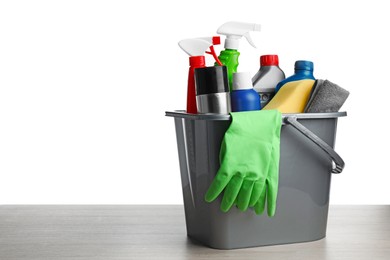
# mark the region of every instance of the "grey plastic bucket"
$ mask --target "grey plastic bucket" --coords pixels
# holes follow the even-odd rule
[[[219,167],[219,150],[225,132],[230,124],[230,115],[195,115],[176,111],[166,112],[166,116],[173,117],[175,122],[186,222],[187,234],[190,238],[210,247],[220,249],[229,249],[313,241],[324,238],[326,233],[331,177],[331,173],[340,173],[344,166],[343,160],[333,149],[335,142],[336,130],[338,117],[346,116],[346,112],[306,114],[284,114],[281,136],[281,147],[278,196],[276,214],[271,218],[265,213],[259,216],[251,209],[243,213],[237,208],[230,209],[226,214],[220,210],[221,197],[211,203],[204,202],[204,196]]]

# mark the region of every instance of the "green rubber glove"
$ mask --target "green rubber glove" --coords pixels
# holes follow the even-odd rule
[[[277,194],[277,183],[278,177],[269,174],[271,168],[274,175],[278,168],[275,169],[276,162],[279,163],[279,148],[275,149],[276,145],[279,145],[281,124],[281,114],[276,110],[263,111],[231,112],[232,122],[225,134],[221,145],[220,156],[221,165],[216,175],[205,196],[206,202],[213,202],[224,190],[224,194],[221,205],[221,210],[227,212],[235,202],[239,209],[244,211],[249,207],[255,206],[256,212],[260,212],[266,194],[263,194],[265,190],[266,184],[270,192],[269,200],[273,199],[273,194]],[[272,182],[273,186],[268,184]]]
[[[280,147],[280,129],[276,130],[274,138],[271,160],[268,173],[266,180],[265,187],[262,191],[259,200],[255,203],[254,207],[256,214],[262,214],[264,210],[266,202],[267,200],[267,212],[270,217],[274,216],[276,209],[277,193],[278,189],[279,169]]]

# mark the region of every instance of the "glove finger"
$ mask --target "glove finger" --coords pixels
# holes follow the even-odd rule
[[[256,203],[254,207],[255,211],[255,212],[257,215],[261,215],[264,211],[266,199],[266,192],[267,188],[265,187],[264,187],[259,198],[259,199]]]
[[[273,152],[274,156],[272,158],[271,162],[270,171],[267,177],[267,208],[268,216],[273,217],[271,216],[275,216],[277,199],[278,189],[279,167],[279,161],[280,145],[278,142],[274,142]]]
[[[273,154],[274,147],[270,147],[270,150],[267,151],[268,153],[266,158],[271,158],[267,160],[266,160],[264,171],[259,180],[257,181],[256,182],[252,192],[249,205],[252,207],[254,206],[260,197],[260,196],[265,188],[265,179],[264,172],[266,176],[270,170],[272,162],[271,161]]]
[[[254,181],[244,180],[238,195],[237,201],[237,205],[240,210],[243,211],[247,210],[250,200],[254,184]]]
[[[265,187],[265,182],[264,180],[260,180],[255,182],[253,188],[249,204],[250,207],[253,207],[259,199],[261,194],[261,193]]]
[[[223,199],[221,205],[221,209],[223,212],[227,212],[229,210],[236,200],[238,194],[242,185],[243,181],[243,177],[238,176],[234,176],[230,181],[225,190],[224,193]]]
[[[267,182],[267,206],[268,216],[272,217],[273,216],[275,215],[276,209],[277,196],[277,192],[278,186],[277,188],[277,183],[270,181],[272,182]]]
[[[205,199],[207,202],[211,202],[215,200],[224,189],[229,182],[231,177],[229,175],[226,171],[221,171],[223,170],[219,171],[218,170],[217,174],[214,179],[205,195]]]

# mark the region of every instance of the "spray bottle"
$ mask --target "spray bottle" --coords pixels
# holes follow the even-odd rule
[[[237,72],[237,68],[239,64],[238,59],[241,52],[238,52],[239,42],[243,35],[251,45],[255,48],[257,48],[250,37],[249,32],[254,31],[260,31],[260,24],[237,22],[232,21],[224,24],[218,28],[217,33],[220,34],[225,35],[226,37],[224,46],[225,50],[222,50],[218,58],[219,58],[222,63],[227,66],[228,71],[229,85],[231,91],[232,89],[232,77],[233,73]]]
[[[214,37],[208,37],[188,39],[182,40],[178,43],[181,49],[186,52],[189,56],[189,63],[190,65],[188,77],[187,102],[187,113],[197,114],[196,96],[195,87],[194,70],[197,68],[201,68],[206,66],[204,53],[212,54],[214,58],[219,65],[222,65],[217,56],[213,47],[213,45],[220,44],[220,39],[219,35]],[[209,52],[206,50],[210,48]]]

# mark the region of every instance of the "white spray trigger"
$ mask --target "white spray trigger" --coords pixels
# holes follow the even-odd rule
[[[246,38],[250,45],[254,47],[255,48],[257,48],[250,36],[249,32],[245,33],[247,34],[244,34],[245,39]]]
[[[242,36],[246,38],[250,45],[252,45],[255,49],[256,47],[254,43],[249,34],[249,32],[254,31],[260,31],[261,25],[252,23],[248,23],[238,22],[231,21],[224,24],[218,28],[217,33],[219,34],[226,35],[225,44],[225,49],[233,49],[237,50],[239,46],[239,41]]]
[[[211,44],[207,41],[203,39],[199,39],[196,38],[192,39],[188,39],[182,40],[178,43],[181,49],[185,52],[190,56],[203,56],[206,51],[207,51]]]
[[[215,36],[211,37],[203,37],[180,40],[178,44],[182,50],[191,56],[203,56],[205,52],[209,49],[209,46],[212,50],[212,46],[220,44],[220,37],[218,36]]]

